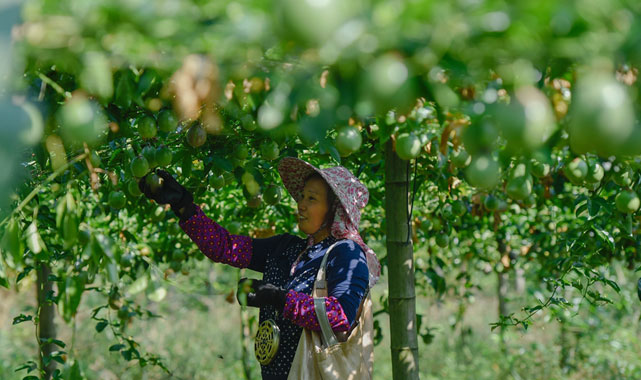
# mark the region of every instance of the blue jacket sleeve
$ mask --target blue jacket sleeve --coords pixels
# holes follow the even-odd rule
[[[349,322],[350,326],[353,325],[359,306],[368,289],[369,279],[369,273],[365,253],[358,244],[348,239],[347,241],[339,244],[330,252],[327,265],[328,295],[337,298]]]

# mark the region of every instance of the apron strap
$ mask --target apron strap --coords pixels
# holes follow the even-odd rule
[[[321,328],[321,333],[324,341],[327,347],[333,346],[339,343],[339,342],[329,322],[326,309],[325,299],[328,295],[326,276],[326,267],[330,251],[337,245],[346,240],[341,240],[330,246],[323,257],[314,285],[313,291],[315,312]],[[369,288],[361,301],[353,326],[350,328],[350,332],[356,325],[362,311],[362,307],[366,297],[368,296]],[[343,336],[344,332],[340,335]]]

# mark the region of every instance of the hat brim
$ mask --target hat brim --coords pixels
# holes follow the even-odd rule
[[[290,195],[297,202],[302,198],[302,194],[305,183],[305,179],[314,172],[318,173],[325,181],[336,195],[337,194],[337,190],[332,182],[322,170],[298,158],[292,157],[285,157],[280,162],[278,166],[278,171],[281,178],[286,189]],[[343,209],[347,207],[339,197],[337,197]]]

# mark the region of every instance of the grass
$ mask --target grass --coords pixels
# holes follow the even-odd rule
[[[638,301],[632,287],[613,298],[618,303],[607,307],[582,307],[572,319],[572,313],[539,313],[528,331],[512,328],[504,332],[504,346],[498,330],[491,332],[489,323],[497,321],[497,303],[495,295],[495,276],[490,275],[481,280],[484,289],[475,295],[473,302],[462,303],[451,294],[439,301],[429,292],[417,299],[417,311],[423,315],[422,333],[428,325],[435,337],[429,345],[419,339],[419,363],[421,379],[472,379],[476,380],[513,379],[641,379]],[[163,317],[141,320],[136,318],[125,330],[141,344],[139,350],[160,356],[173,374],[169,376],[157,367],[149,366],[142,369],[134,362],[127,362],[116,352],[107,349],[118,341],[109,328],[98,334],[89,314],[93,308],[106,303],[105,296],[90,291],[83,300],[74,326],[65,325],[61,319],[57,320],[59,338],[67,343],[68,361],[77,360],[89,379],[149,380],[172,379],[243,379],[242,351],[240,327],[241,313],[236,303],[227,301],[236,284],[237,272],[203,261],[186,276],[179,275],[172,278],[173,284],[160,281],[168,291],[165,299],[159,303],[152,302],[141,293],[134,298],[138,304]],[[21,313],[30,314],[34,312],[34,285],[28,277],[21,284],[19,291],[0,290],[0,373],[0,379],[21,379],[26,373],[13,371],[23,362],[36,359],[34,327],[30,321],[12,326],[13,317]],[[383,339],[375,349],[375,379],[392,379],[392,369],[389,350],[389,321],[386,313],[377,317],[383,330]],[[534,303],[531,295],[537,289],[530,289],[522,294],[512,294],[511,308]],[[372,292],[376,310],[380,308],[380,299],[388,287],[384,279]],[[565,320],[566,365],[561,368],[561,332],[559,318]],[[255,360],[250,356],[249,365],[253,379],[259,379],[259,369]],[[458,321],[456,316],[463,306],[466,310]],[[258,316],[254,309],[248,316]]]

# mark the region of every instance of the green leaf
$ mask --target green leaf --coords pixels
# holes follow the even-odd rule
[[[610,233],[596,226],[592,226],[592,228],[597,234],[601,239],[601,240],[607,244],[609,248],[613,251],[615,250],[615,243],[614,239]]]
[[[110,345],[109,350],[110,352],[117,351],[119,351],[126,347],[124,344],[115,344],[111,346]]]
[[[108,322],[106,321],[101,321],[97,323],[95,328],[97,332],[101,332],[108,326]]]
[[[12,255],[14,264],[19,264],[22,260],[22,252],[20,231],[19,222],[15,219],[11,219],[7,225],[2,238],[1,248],[7,251]]]
[[[34,361],[30,360],[31,361],[28,361],[23,364],[15,369],[14,372],[18,372],[22,370],[27,370],[27,373],[32,371],[38,368],[38,364]]]
[[[125,350],[127,351],[121,351],[120,350],[121,354],[125,360],[130,361],[132,357],[132,354],[130,350]]]
[[[26,237],[27,245],[31,251],[35,254],[37,254],[46,250],[46,246],[39,233],[37,225],[35,221],[29,225],[26,231]]]
[[[70,369],[68,376],[66,380],[84,380],[85,378],[83,375],[78,361],[74,361],[74,362]]]
[[[21,314],[19,316],[15,317],[14,317],[12,325],[14,325],[22,323],[27,321],[31,321],[33,320],[33,316],[29,315]]]
[[[34,269],[32,266],[27,266],[22,272],[18,274],[16,281],[16,285]]]
[[[130,295],[134,295],[143,291],[147,288],[149,282],[148,275],[143,275],[131,284],[127,290],[127,291]]]

